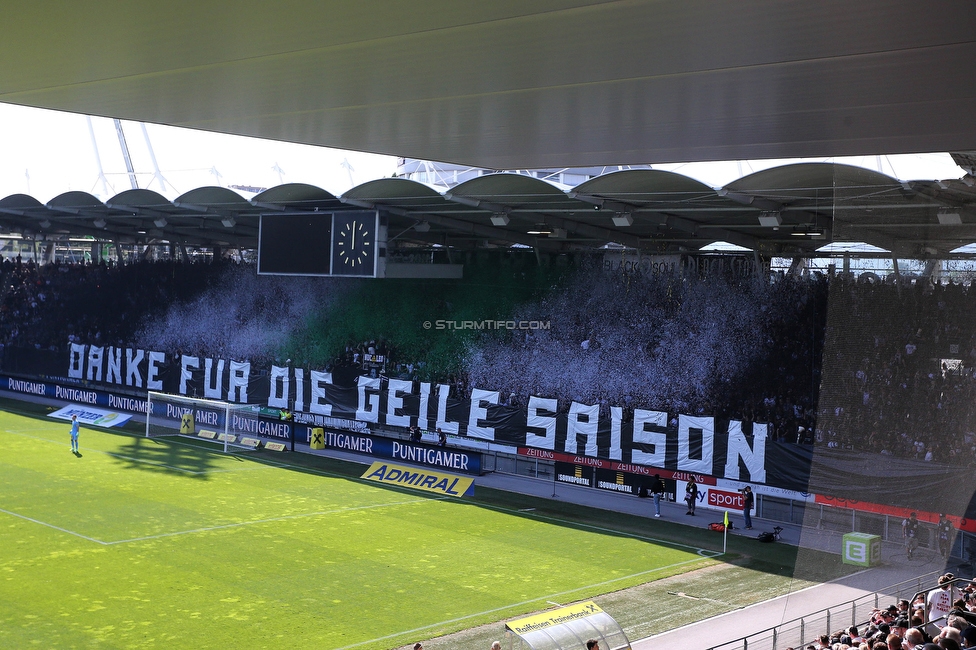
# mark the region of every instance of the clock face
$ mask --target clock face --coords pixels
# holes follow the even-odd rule
[[[374,214],[366,215],[345,216],[338,213],[335,215],[332,275],[345,275],[372,276],[374,272],[376,248],[376,220]]]

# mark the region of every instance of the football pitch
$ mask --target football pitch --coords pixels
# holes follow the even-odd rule
[[[619,589],[702,566],[714,552],[612,529],[477,501],[452,499],[360,481],[348,472],[286,465],[295,455],[228,455],[181,440],[149,440],[138,436],[82,429],[79,457],[70,452],[67,422],[0,412],[0,647],[252,647],[387,648]]]

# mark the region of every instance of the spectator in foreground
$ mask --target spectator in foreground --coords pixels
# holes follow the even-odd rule
[[[914,650],[917,648],[921,648],[925,643],[925,638],[922,632],[918,629],[914,628],[909,628],[905,634],[903,641],[903,650]]]
[[[935,622],[946,618],[953,606],[954,601],[959,597],[958,591],[952,587],[953,574],[947,573],[938,579],[939,588],[930,592],[927,597],[928,615],[929,622]]]

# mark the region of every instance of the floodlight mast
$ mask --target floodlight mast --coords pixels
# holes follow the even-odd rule
[[[132,163],[121,122],[118,118],[114,118],[113,121],[119,140],[120,146],[132,189],[140,189]]]
[[[114,191],[114,187],[110,193],[109,187],[109,183],[103,169],[91,118],[90,116],[86,116],[86,120],[98,170],[98,181],[101,181],[103,196],[107,199]]]
[[[149,136],[144,122],[139,122],[141,129],[148,151],[154,172],[153,174],[153,178],[147,186],[151,184],[152,180],[156,180],[159,182],[162,192],[167,192],[167,182],[160,169],[159,168]]]

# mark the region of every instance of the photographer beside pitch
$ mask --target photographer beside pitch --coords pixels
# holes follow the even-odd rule
[[[664,483],[661,479],[659,474],[654,474],[651,490],[655,509],[655,517],[660,518],[661,516],[661,510],[660,506],[662,497],[665,491],[665,487]]]
[[[748,530],[752,529],[751,512],[754,506],[754,496],[751,487],[747,486],[741,490],[743,498],[743,507],[744,527]]]

